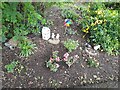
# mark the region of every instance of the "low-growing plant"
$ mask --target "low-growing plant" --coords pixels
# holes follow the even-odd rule
[[[49,60],[50,61],[46,62],[46,68],[47,66],[50,70],[51,71],[56,72],[58,70],[59,66],[60,65],[55,62],[53,62]]]
[[[91,67],[98,67],[99,66],[99,62],[97,60],[90,58],[87,60],[87,64]]]
[[[8,73],[14,73],[14,71],[18,72],[20,74],[24,67],[19,61],[15,60],[14,60],[9,64],[5,65],[5,69],[6,68]]]
[[[79,57],[78,55],[70,56],[70,58],[68,53],[65,53],[64,56],[63,61],[65,61],[65,62],[69,67],[77,61]]]
[[[51,87],[56,89],[59,88],[60,85],[58,81],[57,83],[57,81],[53,79],[54,80],[50,80],[49,83],[51,86]]]
[[[79,16],[75,11],[76,10],[72,10],[67,8],[68,9],[64,8],[66,9],[62,9],[61,14],[62,17],[66,19],[69,19],[76,20],[80,17]]]
[[[68,49],[69,52],[71,52],[76,49],[77,49],[77,48],[79,45],[78,41],[72,40],[73,39],[68,39],[68,40],[64,42],[64,46]]]
[[[77,34],[77,30],[76,32],[75,30],[71,28],[67,28],[66,32],[68,32],[66,33],[72,35]]]
[[[37,48],[36,45],[37,44],[34,44],[26,39],[22,41],[19,45],[20,49],[21,49],[20,56],[24,57],[28,57],[29,55],[34,54],[33,50]]]
[[[50,70],[51,71],[56,72],[58,70],[59,66],[60,65],[56,63],[59,62],[60,62],[60,58],[58,56],[59,51],[58,53],[58,51],[54,51],[53,53],[52,51],[52,57],[50,57],[50,58],[46,63],[46,68],[47,66]]]
[[[6,68],[8,73],[13,73],[15,68],[19,62],[17,61],[13,61],[9,64],[5,65],[5,69]]]

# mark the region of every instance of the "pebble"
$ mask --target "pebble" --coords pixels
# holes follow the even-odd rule
[[[59,81],[60,84],[63,84],[61,83],[63,82]]]
[[[92,76],[95,78],[97,78],[97,76],[95,75]]]
[[[99,81],[101,78],[99,77],[95,79]]]
[[[80,50],[82,50],[82,47],[80,47]]]
[[[67,72],[68,71],[63,72],[66,74]]]
[[[83,79],[83,76],[79,77],[82,79]]]

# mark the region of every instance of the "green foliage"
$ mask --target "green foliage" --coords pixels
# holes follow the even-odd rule
[[[76,31],[71,28],[67,28],[67,33],[71,35],[77,34],[77,31]]]
[[[76,10],[70,10],[72,9],[64,8],[66,9],[62,9],[61,14],[62,17],[66,19],[69,19],[76,20],[80,17],[79,16],[75,11]]]
[[[27,40],[22,41],[19,45],[20,49],[21,49],[20,56],[24,57],[28,57],[29,55],[34,54],[33,50],[37,48],[36,45],[37,44],[32,44],[32,42],[30,42],[30,41],[26,39]]]
[[[41,29],[40,27],[45,24],[46,24],[46,19],[43,18],[35,9],[35,8],[31,2],[2,2],[2,5],[1,3],[0,7],[2,10],[2,31],[0,31],[0,42],[5,42],[7,39],[12,38],[15,40],[17,40],[20,45],[19,44],[21,50],[21,54],[19,55],[26,56],[30,55],[32,54],[32,50],[35,45],[30,43],[30,42],[25,41],[24,39],[28,38],[26,36],[31,33],[38,34],[39,34]]]
[[[76,49],[77,49],[77,48],[79,45],[78,41],[75,41],[71,39],[68,39],[68,40],[64,42],[64,46],[68,49],[69,52],[71,52]]]
[[[54,51],[53,53],[53,57],[55,60],[58,56],[58,51]]]
[[[98,67],[99,65],[99,63],[95,60],[91,58],[90,57],[87,61],[87,64],[91,67]]]
[[[46,63],[46,67],[50,68],[50,71],[56,72],[58,70],[57,63],[54,62],[54,63],[50,61],[49,61],[47,62]]]
[[[58,51],[54,51],[53,53],[52,51],[52,57],[50,57],[49,61],[46,62],[46,68],[47,66],[50,70],[51,71],[56,72],[58,70],[59,66],[60,65],[56,63],[60,61],[60,57],[59,59],[58,54],[59,52]]]
[[[13,61],[9,64],[5,65],[5,69],[6,68],[8,73],[14,73],[14,71],[17,71],[18,73],[22,73],[21,72],[24,67],[25,66],[21,65],[22,64],[18,61],[14,61],[16,60]]]
[[[15,68],[19,62],[17,61],[13,61],[9,64],[5,65],[5,69],[6,68],[8,73],[13,73]]]
[[[94,44],[99,45],[97,44],[101,45],[103,50],[107,52],[109,53],[107,54],[116,54],[117,56],[119,48],[119,43],[118,38],[120,38],[118,31],[119,31],[120,26],[118,24],[119,22],[118,17],[119,19],[118,10],[115,10],[107,9],[103,3],[89,3],[88,7],[87,9],[83,9],[82,12],[82,17],[83,19],[81,20],[82,30],[84,33],[88,33],[90,37],[89,38],[90,42]]]

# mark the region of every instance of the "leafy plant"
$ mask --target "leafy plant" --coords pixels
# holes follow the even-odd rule
[[[69,52],[71,52],[76,49],[77,49],[77,48],[79,45],[78,41],[75,41],[71,39],[68,39],[68,40],[64,42],[64,46],[68,49]]]
[[[37,48],[36,45],[37,44],[31,44],[33,43],[27,40],[22,41],[19,45],[20,49],[21,49],[20,56],[25,57],[27,57],[35,52],[32,51]]]
[[[87,61],[87,64],[91,67],[98,67],[99,66],[99,62],[98,61],[91,58],[90,57]]]
[[[19,62],[17,61],[13,61],[9,64],[5,65],[5,69],[6,68],[8,73],[13,73],[15,68]]]
[[[50,61],[46,62],[46,67],[50,68],[50,71],[56,72],[58,70],[59,66],[58,64],[54,62],[54,63]]]
[[[2,10],[2,31],[0,31],[0,42],[4,42],[8,39],[13,38],[19,42],[17,43],[21,45],[19,45],[22,50],[21,51],[21,55],[26,56],[30,55],[32,53],[31,50],[32,49],[28,49],[29,50],[27,51],[26,51],[27,49],[24,49],[25,48],[31,48],[34,47],[34,44],[30,44],[30,43],[26,41],[24,43],[24,39],[26,39],[27,35],[31,33],[38,34],[40,33],[41,27],[43,25],[45,25],[46,21],[46,19],[42,17],[41,13],[38,13],[35,9],[35,5],[34,5],[30,2],[24,2],[26,3],[20,2],[2,2],[2,5],[1,3],[0,7]],[[25,47],[23,48],[22,48],[23,45]],[[31,46],[28,46],[29,45]]]
[[[50,71],[56,72],[58,70],[59,66],[60,65],[56,63],[59,62],[60,62],[60,58],[58,56],[58,51],[54,51],[53,53],[52,51],[52,57],[50,57],[49,61],[46,62],[46,67],[50,68]]]
[[[69,58],[69,53],[66,52],[63,56],[63,58],[64,56],[63,61],[65,61],[65,62],[69,67],[77,61],[79,57],[78,55],[70,56]]]
[[[72,9],[64,8],[66,9],[62,9],[61,14],[62,17],[66,19],[70,19],[75,20],[79,18],[79,15],[74,11],[76,10],[70,10]]]
[[[50,80],[49,83],[51,86],[51,87],[56,89],[59,88],[60,85],[59,82],[58,82],[55,80]]]
[[[120,37],[118,33],[119,31],[120,26],[117,24],[119,23],[118,20],[119,16],[118,14],[118,10],[113,10],[106,8],[104,4],[102,3],[89,3],[87,9],[82,9],[82,19],[83,17],[82,21],[81,19],[82,31],[86,34],[84,35],[89,34],[90,37],[89,38],[90,43],[92,43],[96,45],[101,45],[103,50],[107,52],[109,53],[107,54],[115,55],[115,54],[117,55],[118,54],[119,46],[119,42],[120,44],[119,39]]]
[[[77,31],[70,29],[72,28],[67,28],[67,33],[71,35],[77,34]]]

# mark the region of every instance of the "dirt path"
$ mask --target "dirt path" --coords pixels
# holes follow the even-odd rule
[[[36,45],[37,45],[38,49],[35,53],[35,54],[30,56],[27,60],[24,58],[20,58],[18,55],[19,51],[17,49],[13,51],[9,50],[7,47],[3,47],[3,64],[5,65],[9,63],[14,59],[16,59],[20,61],[26,68],[26,71],[18,75],[5,73],[4,79],[3,82],[3,87],[12,87],[10,88],[20,87],[29,88],[27,87],[36,88],[34,87],[41,88],[60,87],[77,87],[78,84],[81,88],[84,85],[88,85],[92,83],[94,84],[102,82],[105,82],[109,80],[112,81],[118,81],[118,57],[113,56],[109,56],[105,53],[103,52],[99,52],[99,55],[95,57],[98,61],[99,61],[100,65],[98,68],[88,67],[85,60],[88,56],[84,54],[85,41],[82,37],[80,33],[80,35],[71,35],[65,36],[64,33],[65,28],[63,25],[64,19],[60,16],[60,12],[59,8],[53,7],[52,7],[47,10],[46,11],[46,17],[54,22],[54,26],[50,26],[51,31],[55,33],[59,33],[60,35],[60,40],[63,41],[67,40],[67,38],[71,38],[79,41],[80,45],[77,49],[70,54],[71,55],[73,55],[78,54],[80,58],[76,63],[71,66],[69,69],[65,63],[60,63],[60,65],[61,65],[59,69],[56,73],[49,71],[49,70],[45,65],[45,61],[48,61],[50,56],[51,54],[52,56],[52,51],[58,50],[61,58],[66,51],[66,50],[62,43],[61,43],[57,45],[53,45],[43,40],[39,37],[36,36],[36,37],[31,38]],[[74,29],[78,29],[76,25],[73,25],[72,28]],[[3,70],[6,72],[5,68],[3,66]],[[81,46],[82,50],[80,48]]]

